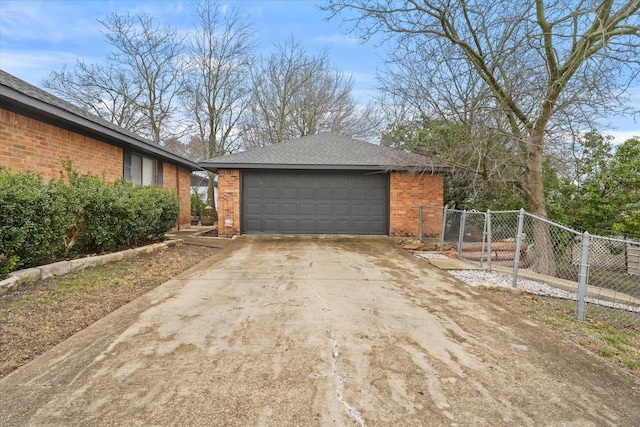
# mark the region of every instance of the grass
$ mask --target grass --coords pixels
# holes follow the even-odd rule
[[[587,321],[581,322],[576,317],[576,301],[561,300],[548,297],[540,297],[524,293],[516,295],[520,306],[525,314],[546,324],[573,342],[606,359],[626,367],[636,374],[640,374],[640,315],[608,308],[589,305],[587,311]]]

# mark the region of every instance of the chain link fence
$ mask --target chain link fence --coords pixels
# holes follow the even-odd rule
[[[590,311],[598,311],[598,318],[607,317],[625,318],[637,323],[640,319],[640,242],[625,239],[621,236],[597,236],[579,232],[528,213],[523,210],[491,212],[464,211],[439,207],[427,206],[421,208],[421,230],[428,229],[432,231],[438,228],[434,221],[441,218],[439,237],[429,234],[428,238],[442,252],[454,253],[461,259],[482,265],[488,270],[511,274],[512,285],[533,293],[555,297],[559,304],[565,301],[577,301],[576,312],[579,319],[585,320]],[[423,224],[424,218],[431,218],[429,225]]]

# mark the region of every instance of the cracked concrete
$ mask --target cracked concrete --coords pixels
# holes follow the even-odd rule
[[[331,346],[333,355],[332,370],[328,376],[336,379],[337,386],[336,387],[336,392],[338,400],[342,403],[347,413],[348,414],[363,427],[367,425],[360,412],[347,402],[344,398],[344,393],[345,381],[342,375],[338,374],[337,369],[338,359],[340,354],[338,348],[338,342],[328,324],[327,315],[328,310],[323,302],[322,313],[323,311],[323,325],[326,330]],[[317,298],[322,301],[321,296],[317,294]]]
[[[387,238],[331,237],[268,237],[244,236],[230,243],[226,250],[95,323],[0,381],[0,425],[5,426],[270,425],[465,426],[559,425],[602,426],[633,426],[640,417],[640,380],[623,369],[607,365],[583,349],[566,342],[543,325],[524,318],[494,300],[407,253]]]

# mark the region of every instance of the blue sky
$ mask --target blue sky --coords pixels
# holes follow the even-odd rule
[[[185,32],[193,28],[194,19],[190,10],[190,0],[68,0],[64,1],[44,0],[0,0],[0,68],[36,86],[53,71],[60,71],[65,64],[73,65],[77,56],[89,63],[103,62],[109,47],[106,43],[99,22],[112,12],[119,14],[145,12],[163,24],[167,24]],[[332,64],[346,73],[352,75],[354,80],[354,95],[358,101],[365,105],[375,93],[375,80],[376,68],[382,65],[383,49],[370,42],[363,44],[358,40],[343,33],[338,19],[327,22],[325,14],[317,9],[318,0],[261,1],[251,0],[232,0],[221,3],[238,7],[247,12],[255,30],[261,49],[268,50],[276,43],[283,42],[291,36],[300,41],[310,54],[327,48]],[[602,132],[614,135],[619,142],[636,135],[640,135],[640,117],[625,117],[615,121],[614,128]],[[640,110],[640,87],[635,87],[632,102]]]
[[[194,20],[190,8],[190,0],[172,0],[136,1],[122,0],[0,0],[0,68],[36,86],[53,71],[59,71],[64,64],[72,65],[78,56],[90,63],[103,62],[109,47],[106,43],[99,22],[112,12],[119,14],[145,12],[163,24],[167,24],[185,32],[193,28]],[[261,49],[268,50],[276,43],[280,43],[292,36],[302,42],[304,48],[311,54],[324,49],[328,50],[332,64],[354,78],[355,88],[354,94],[361,102],[366,103],[375,87],[375,68],[381,61],[372,43],[363,44],[358,40],[343,34],[338,20],[326,22],[325,14],[317,8],[317,0],[263,1],[238,0],[222,2],[247,12],[255,30]]]

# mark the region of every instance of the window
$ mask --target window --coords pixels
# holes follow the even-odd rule
[[[130,153],[125,153],[124,160],[124,179],[138,185],[157,185],[162,188],[163,182],[163,163],[141,155]]]

